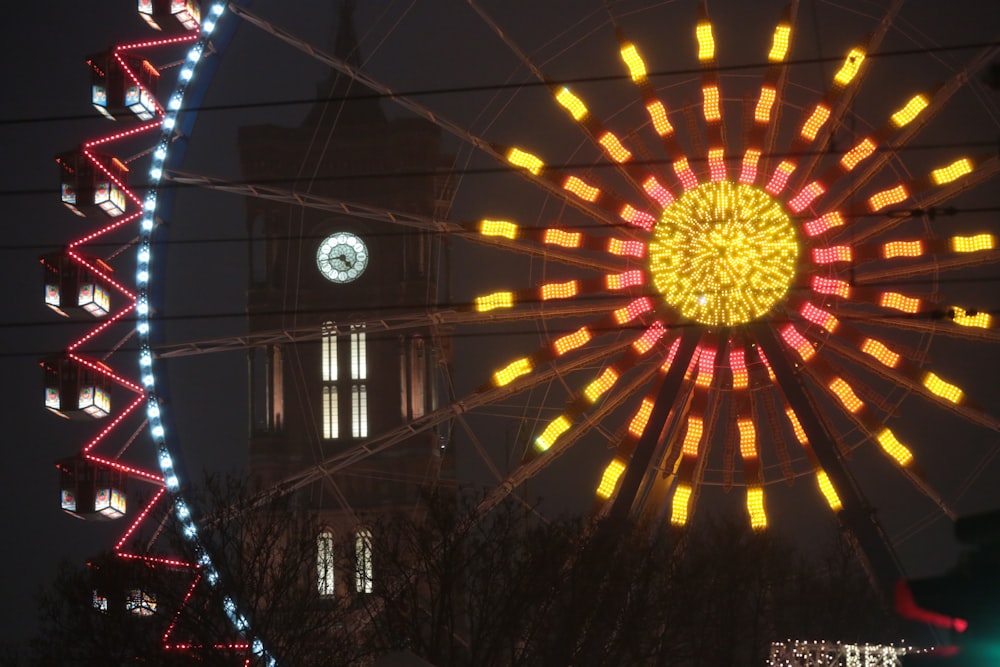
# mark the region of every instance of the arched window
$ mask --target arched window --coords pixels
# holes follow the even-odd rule
[[[316,566],[317,574],[317,591],[322,596],[331,596],[335,594],[334,562],[334,534],[328,529],[323,529],[317,536]]]
[[[371,593],[373,589],[373,568],[372,535],[371,531],[367,529],[361,529],[356,533],[355,548],[355,588],[358,593]]]

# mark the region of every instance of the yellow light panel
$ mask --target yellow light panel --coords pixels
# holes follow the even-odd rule
[[[845,171],[851,171],[862,161],[870,156],[876,150],[876,145],[871,139],[866,137],[846,153],[841,159],[840,164]]]
[[[698,184],[698,179],[691,169],[687,159],[681,158],[672,163],[673,170],[679,179],[685,192],[697,186]]]
[[[892,122],[897,128],[901,128],[913,120],[921,111],[927,107],[929,102],[927,98],[923,95],[918,94],[909,100],[904,107],[894,113],[891,117]]]
[[[796,269],[800,248],[795,228],[780,203],[757,187],[725,181],[701,184],[688,191],[663,212],[653,231],[654,237],[649,246],[649,269],[655,286],[666,302],[688,319],[708,325],[732,325],[750,322],[764,315],[785,298]]]
[[[619,163],[623,163],[629,160],[632,156],[631,152],[624,147],[616,135],[610,132],[606,132],[597,141],[605,148],[610,158]]]
[[[543,237],[544,244],[556,245],[568,248],[578,248],[581,244],[582,235],[578,232],[569,232],[556,228],[547,228]]]
[[[919,298],[908,297],[902,294],[893,292],[885,292],[881,294],[879,305],[885,308],[892,309],[911,314],[919,312],[921,302]]]
[[[763,489],[759,487],[747,487],[746,505],[750,520],[751,528],[755,530],[761,530],[767,527],[767,519],[764,507],[764,498]]]
[[[821,492],[830,507],[833,511],[838,512],[843,508],[842,503],[832,483],[825,471],[819,470],[816,474],[816,478]]]
[[[645,254],[646,246],[644,242],[632,240],[624,240],[613,238],[608,242],[608,252],[618,256],[626,256],[638,258],[642,258]]]
[[[588,401],[592,403],[596,402],[599,397],[605,393],[614,385],[620,375],[611,367],[607,367],[602,374],[589,384],[583,392]]]
[[[856,413],[863,408],[863,403],[857,396],[848,383],[841,378],[837,377],[828,385],[830,390],[834,393],[848,411],[852,413]]]
[[[671,204],[674,200],[673,195],[653,176],[649,176],[642,184],[643,190],[661,206],[665,207]]]
[[[756,439],[756,431],[752,420],[747,418],[737,420],[737,426],[739,433],[740,454],[743,459],[748,459],[757,458]]]
[[[773,87],[765,86],[761,90],[759,99],[755,108],[754,118],[756,123],[768,123],[770,120],[771,111],[776,98],[776,91]]]
[[[871,356],[884,365],[890,368],[895,368],[898,364],[900,359],[900,355],[892,351],[879,341],[867,337],[863,342],[861,347],[861,351]]]
[[[517,239],[518,226],[512,222],[499,220],[489,220],[483,219],[480,224],[480,233],[485,236],[497,237],[501,237],[513,240]]]
[[[850,292],[850,286],[848,282],[841,280],[822,277],[817,275],[812,277],[811,286],[814,292],[821,294],[836,296],[843,298],[849,298]]]
[[[691,487],[681,484],[677,484],[672,501],[671,524],[678,526],[682,526],[686,525],[688,521],[689,503],[692,493]]]
[[[796,329],[791,325],[787,325],[781,332],[782,337],[786,344],[797,352],[803,361],[809,361],[815,354],[815,350],[811,343]]]
[[[955,314],[953,320],[958,325],[979,328],[989,328],[991,325],[991,317],[988,313],[980,312],[973,314],[957,306],[953,308]]]
[[[622,59],[629,71],[629,74],[632,80],[637,83],[643,81],[647,75],[646,65],[637,50],[634,44],[629,43],[622,47],[620,51]]]
[[[556,339],[553,343],[553,347],[556,354],[560,356],[571,350],[576,349],[584,345],[591,340],[591,334],[587,328],[583,327],[575,332]]]
[[[923,242],[919,240],[913,241],[895,241],[887,243],[882,246],[882,256],[886,259],[890,259],[900,257],[918,257],[924,254]]]
[[[534,175],[538,175],[544,166],[544,164],[541,159],[534,155],[516,148],[512,148],[507,158],[510,163],[515,166],[520,167],[525,169]]]
[[[866,56],[865,52],[861,49],[856,47],[851,50],[846,58],[842,67],[835,76],[834,80],[836,84],[842,87],[847,85],[857,74]]]
[[[495,386],[500,387],[505,386],[518,377],[530,373],[533,368],[530,359],[524,358],[513,361],[504,368],[496,372],[493,377],[493,382]]]
[[[907,199],[909,195],[907,189],[902,183],[893,188],[877,193],[869,199],[869,206],[872,211],[879,211],[887,206],[899,203]]]
[[[588,109],[582,101],[566,87],[562,87],[555,96],[557,102],[567,110],[575,120],[579,121],[585,117],[588,113]]]
[[[605,470],[596,492],[597,496],[603,499],[607,499],[611,497],[617,484],[618,480],[625,469],[625,464],[617,459],[613,459],[608,465]]]
[[[608,274],[605,278],[606,288],[610,290],[618,290],[641,285],[643,281],[643,274],[642,270],[637,269],[617,274]]]
[[[967,158],[961,158],[951,164],[941,168],[936,169],[931,172],[931,177],[935,185],[941,185],[949,183],[959,178],[964,175],[971,173],[973,169],[972,161]]]
[[[507,291],[503,291],[475,298],[475,309],[479,312],[485,312],[500,308],[509,308],[513,306],[514,297],[512,292]]]
[[[561,283],[549,283],[541,286],[540,294],[541,300],[560,299],[570,298],[578,293],[578,284],[576,280],[573,280]]]
[[[734,349],[730,351],[730,368],[732,376],[732,384],[734,389],[746,389],[748,386],[749,373],[745,363],[745,354],[743,349]]]
[[[687,427],[682,445],[682,453],[686,456],[697,456],[702,435],[703,429],[703,423],[701,418],[693,415],[688,417]]]
[[[654,129],[658,135],[662,137],[670,134],[674,131],[670,123],[665,109],[661,102],[657,101],[651,101],[646,106],[647,112],[653,125]]]
[[[833,211],[827,213],[820,217],[810,221],[804,225],[804,230],[808,236],[817,236],[833,228],[839,227],[843,225],[844,221],[839,211]]]
[[[804,446],[808,444],[809,442],[808,438],[797,417],[797,416],[791,407],[786,407],[786,414],[792,426],[795,435],[799,443]]]
[[[548,450],[564,432],[570,428],[571,424],[570,420],[565,416],[559,416],[548,425],[542,433],[535,439],[535,446],[537,450],[543,452]]]
[[[656,221],[655,217],[649,214],[634,208],[629,204],[625,204],[619,214],[622,220],[626,221],[632,225],[640,228],[647,232],[651,230]]]
[[[704,113],[704,118],[710,123],[721,121],[721,113],[719,104],[720,100],[719,90],[717,86],[703,86]]]
[[[901,465],[906,466],[912,463],[913,459],[912,453],[901,443],[887,427],[877,435],[877,440],[884,451]]]
[[[600,193],[599,188],[591,186],[579,178],[574,176],[569,176],[564,183],[563,188],[585,201],[592,202],[596,201]]]
[[[641,436],[651,415],[654,406],[653,401],[647,398],[642,401],[642,403],[630,422],[628,428],[628,433],[637,438]]]
[[[811,141],[815,139],[818,132],[826,122],[830,115],[830,110],[825,104],[818,104],[804,124],[801,131],[801,136]]]
[[[795,171],[796,163],[784,159],[777,167],[771,177],[764,189],[769,193],[773,195],[778,195],[784,188],[790,175]]]
[[[950,242],[952,252],[960,253],[977,252],[993,249],[996,247],[994,235],[985,233],[967,237],[957,236],[953,237]]]
[[[709,152],[708,160],[710,169],[710,181],[717,182],[726,179],[726,167],[724,159],[724,152],[722,148],[711,148]]]
[[[963,399],[963,392],[958,386],[948,383],[932,372],[927,372],[922,380],[922,384],[929,390],[936,395],[954,404],[958,404]]]
[[[633,342],[632,346],[638,354],[642,355],[649,351],[655,344],[666,332],[666,330],[660,321],[656,321],[637,339]]]
[[[739,178],[739,182],[745,184],[752,184],[756,180],[759,159],[761,156],[761,151],[756,149],[748,149],[745,153],[743,159]]]
[[[772,45],[768,55],[769,62],[780,62],[784,60],[789,47],[790,39],[791,26],[787,24],[779,24],[775,29],[772,40]]]
[[[613,316],[618,325],[622,325],[651,310],[652,310],[652,303],[648,298],[643,297],[633,301],[625,307],[613,311]]]
[[[712,60],[715,55],[715,44],[712,26],[710,22],[700,22],[696,28],[696,37],[698,44],[698,60],[702,62]]]

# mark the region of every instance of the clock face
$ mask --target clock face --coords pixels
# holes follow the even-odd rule
[[[346,283],[357,279],[364,271],[368,265],[369,255],[367,247],[359,237],[349,232],[337,232],[325,238],[318,248],[316,258],[318,268],[325,278],[336,283]]]

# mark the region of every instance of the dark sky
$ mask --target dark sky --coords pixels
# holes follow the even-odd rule
[[[65,347],[73,331],[43,306],[39,255],[66,242],[89,224],[69,214],[58,202],[55,154],[110,130],[89,105],[86,56],[113,44],[149,35],[130,0],[98,3],[14,3],[6,12],[7,94],[0,98],[0,135],[5,156],[0,201],[6,233],[0,251],[7,304],[0,317],[0,376],[3,386],[5,484],[0,495],[0,524],[6,537],[0,586],[5,593],[0,642],[22,641],[34,623],[34,593],[49,580],[59,559],[79,560],[111,544],[123,526],[77,522],[58,510],[53,460],[80,448],[83,430],[49,415],[43,408],[38,358]],[[452,89],[530,80],[504,44],[461,1],[362,3],[356,21],[367,68],[398,90]],[[241,313],[245,275],[242,201],[215,193],[180,195],[170,238],[189,242],[172,245],[165,275],[172,339],[206,338],[239,332]],[[998,435],[905,393],[873,382],[896,406],[890,424],[913,448],[932,483],[960,514],[999,506],[1000,464],[993,460]],[[245,463],[244,361],[237,353],[223,358],[194,357],[171,364],[172,396],[189,470],[239,471]],[[620,74],[613,36],[600,1],[506,2],[483,2],[508,34],[554,78]],[[592,153],[542,90],[527,89],[422,96],[420,100],[489,138],[524,145],[555,160],[592,160]],[[916,573],[945,568],[953,558],[948,523],[867,445],[857,448],[851,466],[894,537],[905,564]],[[244,25],[222,63],[206,104],[261,102],[311,98],[324,72],[322,67]],[[962,153],[948,144],[996,141],[1000,133],[1000,93],[967,85],[915,143],[938,147],[909,153],[891,169],[920,175]],[[882,47],[889,51],[994,40],[1000,6],[966,0],[946,4],[909,2]],[[912,94],[944,78],[975,51],[957,50],[878,59],[854,106],[853,132],[878,124]],[[623,26],[640,46],[652,71],[693,69],[695,2],[611,2]],[[884,2],[802,0],[792,58],[803,59],[841,55],[876,24]],[[937,373],[963,386],[986,410],[998,415],[1000,356],[995,344],[912,337],[885,331],[904,346],[918,350]],[[190,169],[235,178],[235,127],[264,122],[295,124],[306,114],[306,105],[203,113],[191,139]],[[517,179],[468,176],[462,181],[453,217],[516,216],[527,224],[554,219],[564,211]],[[783,3],[711,2],[721,65],[761,61]],[[456,300],[504,286],[527,287],[554,269],[491,254],[492,271],[478,271],[482,256],[458,243],[453,279]],[[810,537],[835,531],[832,517],[821,508],[807,479],[769,488],[773,524]],[[953,203],[957,206],[993,209],[906,228],[912,236],[989,229],[1000,232],[996,178]],[[934,288],[945,300],[997,310],[995,266],[946,275]],[[330,42],[335,15],[330,7],[299,14],[276,0],[255,2],[253,9],[325,48]],[[593,491],[593,471],[581,472],[592,455],[568,459],[544,484],[549,501],[562,508],[582,506]],[[592,83],[579,85],[594,110],[623,135],[636,124],[637,106],[627,87]],[[813,101],[836,67],[828,62],[794,66],[788,95],[796,106]],[[736,115],[739,100],[758,85],[759,70],[734,70],[722,79],[727,111]],[[678,107],[698,98],[697,72],[658,78],[665,99]],[[485,367],[470,358],[455,382],[474,387],[500,362],[491,359]],[[738,500],[709,488],[702,502],[711,507],[739,507]],[[530,352],[545,331],[533,327],[510,345]],[[482,469],[460,452],[460,471],[481,482]],[[447,144],[465,165],[470,152],[453,140]],[[471,337],[458,343],[459,354],[472,351]],[[481,158],[471,158],[471,166],[488,166]]]

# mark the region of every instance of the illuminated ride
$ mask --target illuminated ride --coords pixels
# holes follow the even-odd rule
[[[599,119],[582,89],[551,80],[476,2],[471,8],[554,98],[598,158],[584,167],[552,165],[541,157],[545,147],[523,148],[488,138],[239,5],[205,7],[200,27],[175,38],[123,46],[94,60],[94,104],[109,117],[135,116],[139,123],[61,157],[63,202],[74,212],[112,220],[69,245],[65,253],[46,257],[46,303],[65,316],[96,319],[97,324],[63,354],[45,361],[47,408],[66,417],[96,422],[97,434],[74,458],[61,462],[63,508],[80,516],[108,519],[124,515],[125,479],[150,485],[153,505],[170,500],[196,559],[168,562],[214,584],[215,566],[200,544],[170,441],[157,358],[253,347],[276,335],[291,341],[319,340],[317,330],[287,330],[199,342],[158,344],[152,286],[162,279],[153,236],[169,213],[163,180],[340,213],[455,239],[500,261],[529,261],[535,284],[527,287],[508,271],[495,278],[508,284],[418,312],[389,311],[357,321],[372,335],[434,325],[479,332],[531,322],[538,329],[540,344],[501,360],[471,384],[452,377],[446,406],[317,461],[278,486],[291,493],[420,433],[447,425],[457,445],[480,453],[492,487],[479,508],[485,513],[572,450],[587,449],[601,466],[573,474],[574,485],[594,488],[597,516],[661,515],[676,526],[688,523],[704,488],[741,488],[749,523],[759,530],[768,525],[768,487],[810,477],[823,500],[864,547],[874,574],[883,584],[898,577],[897,563],[844,459],[853,450],[874,446],[920,492],[949,513],[891,418],[910,393],[990,432],[1000,424],[948,376],[948,359],[930,358],[930,339],[944,335],[982,347],[997,340],[995,318],[960,295],[938,300],[939,281],[1000,259],[991,230],[950,230],[939,215],[969,190],[995,178],[1000,162],[993,153],[939,147],[929,170],[912,176],[903,166],[918,134],[997,52],[988,45],[939,82],[928,82],[902,99],[876,124],[854,127],[852,105],[900,8],[895,3],[868,37],[838,60],[825,89],[800,105],[803,89],[790,85],[797,2],[776,15],[776,28],[760,45],[762,75],[736,98],[717,59],[716,33],[704,4],[692,8],[691,55],[699,101],[680,105],[673,85],[661,89],[639,43],[629,40],[627,20],[602,7],[603,27],[617,37],[622,67],[618,83],[631,88],[645,118],[623,129]],[[559,209],[538,224],[505,216],[501,197],[477,200],[475,219],[437,219],[182,170],[177,152],[195,116],[185,108],[205,83],[199,69],[213,37],[243,19],[439,128],[508,172],[521,175]],[[508,473],[490,457],[490,423],[517,424],[524,454]],[[99,261],[88,246],[117,236],[134,241],[134,275],[110,268],[125,255]],[[156,67],[139,57],[159,50],[182,49],[174,88],[167,94]],[[161,471],[154,473],[127,463],[131,443],[151,439]],[[267,656],[231,600],[225,606],[237,629],[251,636],[237,647]],[[118,143],[143,140],[150,148],[131,160],[111,156]],[[138,163],[148,169],[148,193],[141,198],[127,184]],[[133,325],[108,355],[87,355],[86,349]],[[138,342],[137,365],[119,364],[125,339]],[[121,553],[149,509],[142,510],[116,547]],[[831,151],[831,140],[851,122],[850,143]]]

